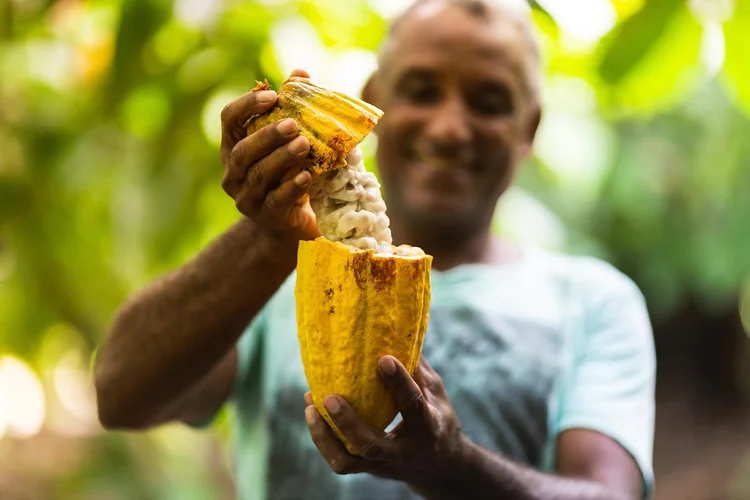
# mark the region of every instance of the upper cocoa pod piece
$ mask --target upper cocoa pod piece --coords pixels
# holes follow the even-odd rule
[[[246,124],[248,134],[252,133],[266,125],[288,117],[294,118],[298,125],[299,133],[307,138],[310,144],[309,153],[303,164],[303,168],[314,174],[318,174],[336,169],[346,165],[346,156],[375,126],[383,114],[383,111],[357,98],[314,84],[310,79],[302,77],[290,77],[277,92],[278,96],[276,104],[266,113],[252,117]],[[268,90],[270,85],[266,82],[259,82],[253,91]]]

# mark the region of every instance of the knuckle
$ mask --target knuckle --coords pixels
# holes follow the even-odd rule
[[[221,186],[223,190],[223,191],[231,196],[231,192],[232,183],[230,179],[226,173],[225,174],[222,178],[221,182]]]
[[[225,105],[222,109],[220,115],[222,123],[223,122],[229,121],[231,119],[233,106],[232,107],[232,102],[230,102]]]
[[[266,198],[265,203],[266,208],[269,213],[275,213],[279,211],[280,209],[279,203],[277,197],[271,195]]]
[[[246,214],[247,216],[245,202],[244,204],[243,198],[239,197],[235,200],[235,204],[236,208],[240,213],[245,214]]]
[[[248,216],[252,215],[253,212],[251,200],[249,198],[245,193],[241,193],[240,195],[235,198],[235,205],[238,211],[243,214]]]
[[[444,384],[442,379],[439,375],[435,374],[433,381],[433,387],[434,391],[432,392],[443,392],[444,390]]]
[[[433,418],[427,419],[422,428],[422,437],[426,438],[430,441],[439,441],[438,437],[442,434],[444,426],[437,420]]]
[[[245,162],[245,149],[242,142],[238,142],[232,149],[230,153],[229,160],[229,164],[230,168],[242,166]]]
[[[423,372],[423,379],[427,388],[431,390],[432,392],[443,387],[443,383],[442,379],[438,373],[432,370],[425,368]]]
[[[264,181],[264,175],[263,170],[260,165],[256,164],[248,170],[247,179],[247,183],[251,186],[259,186],[263,185]]]

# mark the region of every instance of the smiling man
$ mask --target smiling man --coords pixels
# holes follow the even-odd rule
[[[291,119],[272,124],[247,137],[241,126],[249,116],[267,110],[277,98],[273,92],[248,93],[229,104],[222,113],[224,188],[245,217],[193,260],[136,295],[121,307],[97,359],[96,380],[100,419],[109,428],[144,429],[175,420],[198,426],[208,423],[222,405],[233,401],[236,408],[237,481],[240,498],[402,499],[415,498],[638,499],[651,494],[655,363],[651,328],[644,300],[634,283],[609,265],[592,258],[567,256],[515,246],[491,235],[490,226],[496,202],[512,181],[520,163],[529,153],[540,118],[538,56],[526,14],[482,0],[419,0],[397,20],[382,50],[379,68],[366,85],[362,96],[386,112],[377,127],[378,161],[395,242],[420,246],[434,257],[432,279],[433,297],[422,362],[413,380],[393,358],[382,358],[379,371],[398,403],[402,419],[389,433],[376,433],[362,423],[342,398],[332,394],[324,400],[339,427],[359,449],[361,457],[350,456],[310,403],[298,345],[294,309],[294,268],[298,241],[319,235],[310,206],[298,202],[310,185],[310,175],[298,169],[310,146]]]

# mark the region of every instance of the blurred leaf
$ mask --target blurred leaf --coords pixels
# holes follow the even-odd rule
[[[604,105],[609,108],[628,113],[632,112],[649,114],[661,109],[668,109],[686,97],[695,87],[701,75],[700,54],[702,39],[702,27],[685,6],[678,6],[660,28],[660,35],[636,63],[629,67],[627,73],[620,74],[615,85],[611,87],[599,87]]]
[[[143,85],[133,90],[124,102],[122,109],[122,119],[126,130],[136,135],[144,137],[151,137],[162,131],[167,123],[171,109],[168,95],[161,86],[153,85]]]
[[[732,91],[747,113],[750,114],[750,2],[736,1],[734,17],[724,24],[725,48],[725,73]]]
[[[612,84],[618,84],[638,63],[659,40],[663,35],[672,18],[683,4],[685,0],[648,0],[641,10],[613,29],[611,33],[605,37],[602,44],[604,48],[598,70],[605,83]]]
[[[155,34],[151,42],[152,48],[156,57],[163,63],[167,65],[171,65],[181,61],[199,46],[202,37],[202,33],[196,29],[185,25],[177,20],[172,19],[164,23]]]
[[[560,31],[558,26],[555,20],[546,9],[534,0],[530,0],[529,3],[532,8],[532,15],[536,26],[553,39],[558,39]]]
[[[387,24],[364,2],[323,2],[308,0],[300,1],[300,10],[304,17],[314,25],[324,44],[330,47],[337,46],[349,48],[359,47],[375,51],[387,31]]]
[[[229,59],[226,53],[219,48],[207,48],[191,56],[185,62],[180,69],[177,77],[178,83],[181,89],[189,93],[204,91],[219,83],[223,80],[225,73],[229,67]]]
[[[13,26],[13,3],[9,1],[5,1],[0,4],[0,40],[7,39],[11,37]]]
[[[640,11],[643,7],[647,0],[611,0],[619,19],[623,20]]]
[[[7,222],[28,208],[31,201],[26,190],[26,186],[23,182],[16,180],[4,179],[0,176],[0,224]]]
[[[150,40],[167,20],[170,12],[171,3],[164,0],[130,0],[122,2],[122,6],[115,44],[116,48],[113,59],[109,82],[109,100],[108,104],[112,104],[128,92],[130,88],[137,85],[145,75],[145,69],[143,63],[143,56]]]

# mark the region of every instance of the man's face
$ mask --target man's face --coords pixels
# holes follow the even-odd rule
[[[518,160],[528,151],[538,120],[538,114],[530,99],[526,58],[531,57],[519,28],[511,22],[500,20],[492,22],[474,18],[460,7],[445,6],[430,14],[408,16],[398,30],[393,48],[386,56],[377,78],[376,103],[386,112],[375,130],[379,138],[378,163],[386,195],[389,211],[415,221],[440,224],[485,224],[493,211],[498,197],[511,183]]]

